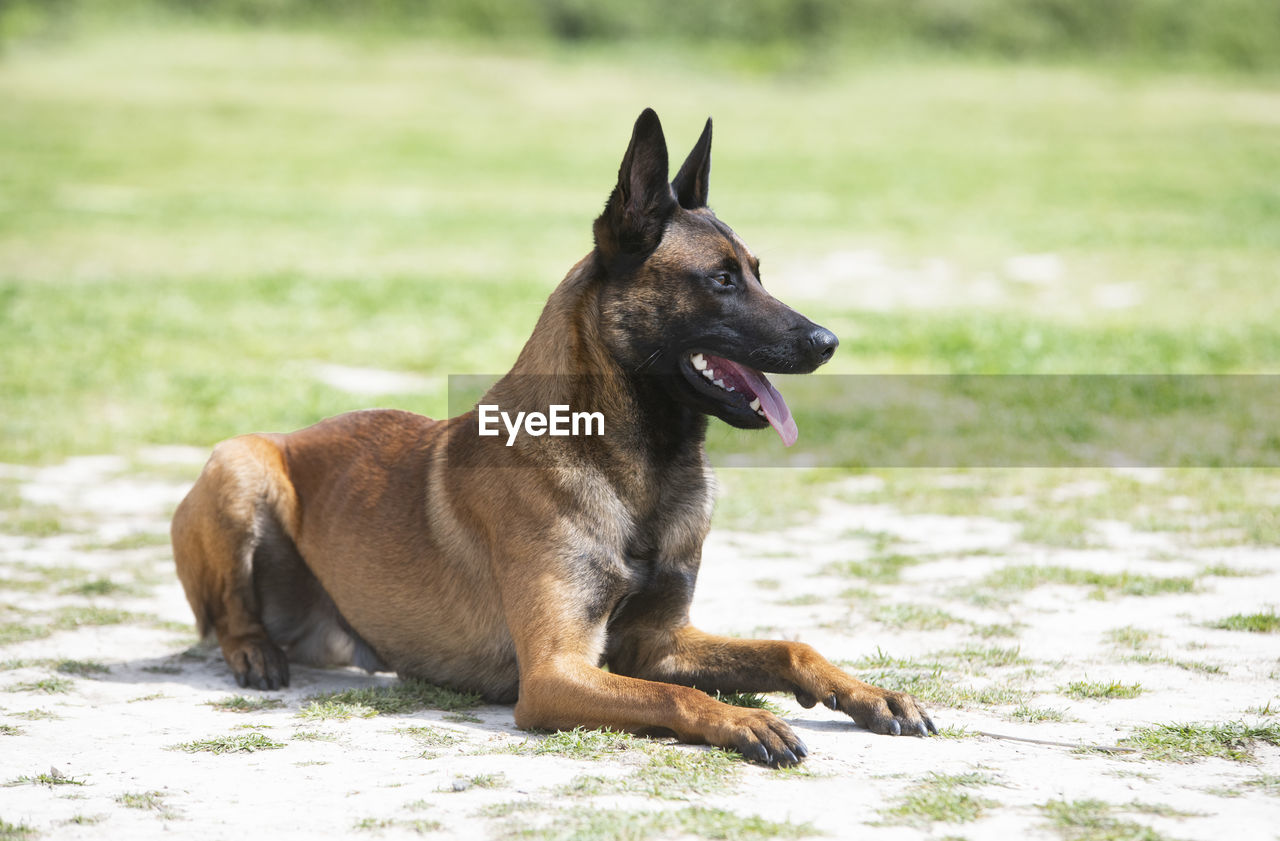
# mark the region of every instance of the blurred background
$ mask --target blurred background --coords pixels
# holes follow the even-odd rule
[[[1280,6],[1272,0],[650,0],[44,0],[0,0],[0,461],[41,462],[161,443],[206,446],[240,431],[293,429],[342,410],[378,405],[444,415],[448,374],[505,372],[554,285],[591,246],[590,227],[611,187],[635,117],[647,105],[660,113],[676,162],[689,150],[708,114],[716,119],[711,205],[761,255],[766,286],[842,336],[833,373],[1256,373],[1279,369],[1280,176]]]

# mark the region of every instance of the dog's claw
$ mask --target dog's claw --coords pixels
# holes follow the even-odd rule
[[[889,722],[888,730],[890,735],[896,736],[901,735],[902,730],[898,720],[894,719]]]
[[[809,750],[804,742],[797,737],[795,749],[795,754],[802,759],[808,756]]]
[[[832,693],[823,700],[824,705],[833,710],[838,710],[838,700],[835,693]]]
[[[790,750],[784,748],[780,755],[775,756],[772,764],[776,767],[787,767],[798,764],[799,760],[795,754]]]

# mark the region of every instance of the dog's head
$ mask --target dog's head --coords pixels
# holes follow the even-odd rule
[[[673,181],[669,182],[667,146],[657,114],[647,108],[639,117],[620,168],[618,182],[594,227],[597,253],[605,275],[601,301],[602,338],[617,361],[629,372],[651,378],[675,401],[744,429],[773,425],[788,446],[796,440],[797,429],[786,403],[764,373],[809,373],[830,359],[839,343],[837,337],[772,297],[761,284],[759,261],[730,228],[719,220],[707,205],[712,126],[710,121]]]

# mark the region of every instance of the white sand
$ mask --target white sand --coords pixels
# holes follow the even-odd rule
[[[50,665],[37,663],[0,672],[0,722],[19,732],[0,736],[0,782],[56,771],[85,785],[16,785],[0,788],[0,821],[29,825],[44,838],[309,838],[367,834],[385,837],[417,836],[412,820],[438,822],[435,837],[496,838],[527,821],[547,822],[547,812],[498,819],[477,814],[486,805],[533,801],[553,810],[577,807],[659,809],[706,805],[780,821],[809,822],[834,838],[1054,838],[1038,805],[1057,799],[1162,804],[1196,816],[1119,815],[1180,839],[1274,838],[1280,825],[1280,797],[1242,783],[1280,772],[1280,749],[1259,745],[1253,764],[1211,758],[1184,765],[985,736],[925,740],[874,736],[821,707],[805,711],[788,698],[777,699],[812,752],[806,777],[747,765],[730,791],[681,802],[625,795],[575,799],[553,791],[579,774],[626,775],[640,761],[633,753],[597,762],[489,752],[529,738],[514,728],[510,707],[480,707],[477,722],[450,721],[437,711],[312,724],[296,715],[305,697],[316,692],[394,681],[393,676],[295,668],[282,708],[246,714],[219,711],[206,703],[241,694],[219,656],[183,657],[192,632],[136,622],[75,629],[0,647],[0,660],[88,659],[109,665],[109,674],[71,677],[68,691],[49,694],[21,687],[56,674]],[[1280,635],[1207,630],[1201,622],[1280,603],[1280,565],[1273,549],[1178,549],[1179,560],[1165,560],[1169,537],[1135,532],[1125,524],[1101,524],[1107,550],[1066,550],[1021,544],[1009,522],[974,518],[905,515],[887,506],[826,503],[814,521],[782,533],[713,533],[706,550],[694,620],[706,629],[745,635],[762,632],[811,642],[832,659],[852,660],[881,650],[903,658],[972,645],[1018,646],[1026,663],[959,678],[973,687],[1006,681],[1033,691],[1032,707],[1065,710],[1066,721],[1030,724],[1010,718],[1011,707],[931,708],[938,726],[1071,744],[1112,745],[1139,726],[1186,721],[1278,721],[1245,710],[1280,705]],[[129,472],[123,459],[78,459],[47,469],[5,468],[31,503],[57,506],[75,535],[0,538],[0,622],[21,622],[21,612],[92,603],[185,623],[191,621],[165,545],[102,548],[128,534],[161,532],[187,484]],[[1194,594],[1092,599],[1083,587],[1044,587],[1012,595],[1009,604],[979,606],[956,590],[1012,562],[1186,576],[1211,563],[1266,572],[1258,577],[1208,577]],[[836,595],[859,582],[821,574],[827,562],[867,557],[871,543],[851,529],[893,533],[907,541],[904,551],[930,558],[905,570],[899,583],[869,585],[881,603],[938,607],[965,622],[937,630],[894,629],[875,621],[853,600]],[[976,823],[912,826],[885,824],[882,810],[931,773],[957,774],[977,769],[995,780],[972,793],[995,802]],[[147,584],[139,593],[92,597],[7,585],[53,567],[76,567],[118,582]],[[1104,634],[1123,625],[1158,632],[1150,647],[1175,659],[1219,665],[1221,674],[1131,662]],[[173,750],[178,742],[249,733],[250,724],[285,748],[224,756]],[[1147,691],[1129,700],[1070,700],[1056,688],[1084,678],[1139,683]],[[461,740],[424,759],[423,746],[396,729],[424,723],[448,730]],[[151,465],[197,464],[204,454],[175,450],[142,454]],[[1017,639],[977,639],[973,626],[1018,623]],[[157,791],[164,810],[129,808],[118,797]],[[502,785],[453,791],[454,780],[502,773]],[[366,819],[397,823],[355,832]],[[31,710],[48,710],[55,718],[24,718]]]

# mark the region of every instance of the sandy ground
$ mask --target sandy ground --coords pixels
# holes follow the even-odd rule
[[[629,750],[598,760],[512,752],[534,737],[514,729],[510,707],[482,706],[461,717],[434,710],[319,722],[299,716],[305,698],[318,692],[393,682],[394,676],[296,668],[290,689],[263,695],[284,702],[277,708],[237,714],[209,705],[240,694],[217,653],[195,650],[189,612],[160,536],[189,479],[204,454],[171,448],[120,458],[77,459],[50,468],[2,468],[0,478],[27,504],[56,512],[61,527],[47,534],[0,535],[0,627],[57,627],[51,634],[0,645],[0,826],[0,838],[18,838],[23,825],[42,838],[307,838],[350,835],[490,838],[541,827],[548,837],[572,837],[583,815],[709,807],[801,826],[835,838],[1057,838],[1044,804],[1093,799],[1116,805],[1115,820],[1133,822],[1128,838],[1147,827],[1170,839],[1280,838],[1280,749],[1258,744],[1249,762],[1215,758],[1180,763],[1079,748],[1112,746],[1139,727],[1180,722],[1276,723],[1280,700],[1280,635],[1208,629],[1206,622],[1280,603],[1280,559],[1275,551],[1244,547],[1171,551],[1168,536],[1139,532],[1121,523],[1099,524],[1106,546],[1077,551],[1024,544],[1012,523],[978,518],[904,514],[889,505],[826,501],[809,522],[785,530],[754,533],[715,532],[707,545],[694,618],[701,627],[722,632],[802,639],[856,671],[875,670],[864,659],[878,654],[946,662],[945,679],[976,691],[1009,687],[1023,692],[1022,706],[1062,719],[1033,722],[1016,716],[1019,704],[967,701],[930,707],[945,739],[876,737],[826,709],[803,710],[788,697],[771,696],[812,751],[802,774],[741,764],[719,792],[691,795],[670,784],[659,794],[569,794],[566,786],[584,774],[623,779],[643,761],[644,751]],[[965,586],[1012,563],[1191,576],[1211,564],[1259,574],[1201,578],[1192,593],[1096,598],[1084,587],[1042,586],[992,599],[975,598]],[[975,773],[981,782],[963,792],[985,804],[976,820],[960,823],[894,815],[892,809],[942,776]],[[858,582],[832,572],[828,564],[869,558],[887,538],[914,560],[896,580]],[[218,755],[174,749],[181,743],[257,732],[283,747]],[[1128,699],[1073,699],[1062,688],[1079,680],[1138,683],[1145,691]],[[966,649],[1013,648],[1016,662],[964,664],[946,653]],[[1128,627],[1149,631],[1143,663],[1110,632]],[[943,610],[944,622],[891,620],[897,605]],[[405,727],[435,727],[451,744],[426,749]],[[68,659],[104,665],[107,670],[67,674],[56,665]],[[702,837],[744,837],[743,831],[705,829]],[[106,579],[102,595],[83,584]]]

